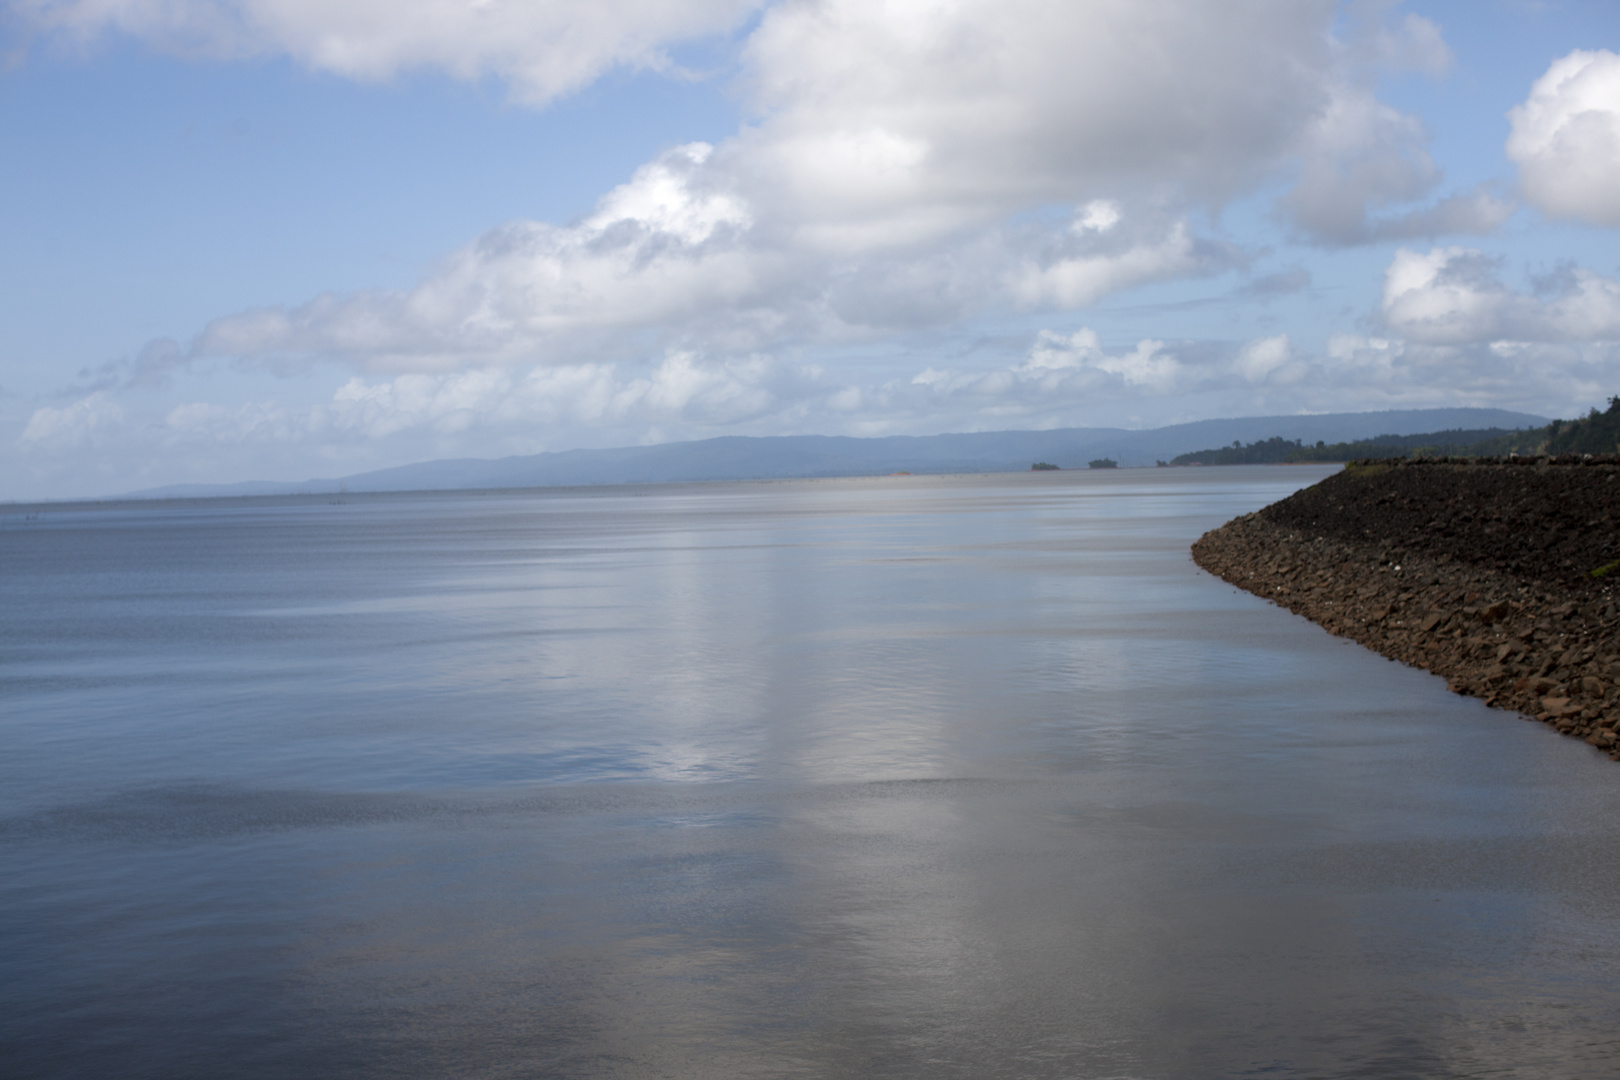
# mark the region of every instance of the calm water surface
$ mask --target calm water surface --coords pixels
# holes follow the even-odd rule
[[[1620,1077],[1620,769],[1583,744],[1484,707],[1199,572],[1186,553],[1197,534],[1324,474],[1259,468],[822,481],[506,493],[231,501],[0,514],[0,1072],[9,1077],[1094,1077]]]

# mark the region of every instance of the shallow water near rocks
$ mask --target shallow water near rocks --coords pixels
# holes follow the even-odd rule
[[[0,515],[0,1060],[11,1077],[1294,1077],[1590,1077],[1620,1074],[1620,769],[1589,747],[1466,698],[1198,571],[1186,549],[1201,532],[1325,475],[1324,468],[1109,471],[85,507]]]

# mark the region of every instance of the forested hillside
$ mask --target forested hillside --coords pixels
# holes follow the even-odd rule
[[[1277,464],[1350,461],[1369,458],[1484,457],[1513,455],[1620,454],[1620,396],[1610,397],[1606,412],[1594,408],[1583,418],[1553,421],[1544,427],[1520,430],[1489,429],[1451,430],[1411,435],[1382,435],[1360,440],[1328,444],[1319,440],[1314,446],[1276,436],[1246,444],[1236,441],[1230,446],[1186,453],[1162,464],[1183,465]]]

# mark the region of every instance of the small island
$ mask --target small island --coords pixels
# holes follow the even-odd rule
[[[1031,465],[1031,471],[1057,471],[1060,467],[1054,464],[1043,462],[1037,462]]]
[[[1110,469],[1117,468],[1118,464],[1116,460],[1107,457],[1092,460],[1088,463],[1088,467],[1092,469]]]

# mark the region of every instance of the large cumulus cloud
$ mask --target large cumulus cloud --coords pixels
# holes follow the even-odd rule
[[[97,445],[126,423],[115,395],[215,360],[286,371],[335,362],[342,388],[318,405],[185,403],[144,424],[142,437],[173,446],[267,442],[332,446],[414,439],[410,455],[504,452],[732,430],[929,430],[1099,422],[1111,401],[1144,405],[1141,421],[1172,421],[1196,413],[1444,402],[1463,370],[1522,372],[1536,355],[1564,372],[1607,361],[1614,282],[1578,267],[1516,292],[1482,254],[1458,247],[1400,253],[1388,276],[1381,315],[1389,335],[1310,353],[1273,328],[1247,341],[1101,341],[1069,315],[1122,290],[1240,267],[1255,259],[1214,225],[1233,199],[1265,192],[1293,237],[1321,247],[1492,230],[1513,208],[1486,188],[1435,198],[1443,182],[1423,124],[1378,99],[1376,72],[1393,66],[1439,74],[1451,60],[1436,25],[1414,16],[1388,21],[1388,4],[1305,0],[1087,0],[822,0],[470,4],[440,0],[22,0],[14,7],[47,29],[88,36],[112,27],[168,49],[223,57],[280,53],[321,69],[365,79],[424,69],[505,80],[519,99],[541,105],[616,66],[662,66],[679,42],[738,31],[733,78],[746,111],[734,137],[668,148],[572,223],[506,222],[451,253],[408,290],[353,290],[219,317],[182,344],[158,341],[130,363],[91,373],[75,402],[40,409],[24,443],[38,449]],[[1548,210],[1598,220],[1605,196],[1590,183],[1562,196],[1534,179],[1548,160],[1601,169],[1607,53],[1593,60],[1533,93],[1514,129],[1541,134],[1517,155],[1526,196]],[[920,362],[904,375],[820,368],[832,350],[965,325],[986,314],[1049,327],[984,365]],[[1301,267],[1255,286],[1256,295],[1283,295],[1313,280]],[[1491,343],[1520,342],[1512,358]]]
[[[1386,271],[1382,302],[1383,319],[1392,330],[1409,340],[1433,344],[1458,344],[1496,342],[1620,342],[1620,282],[1571,263],[1535,280],[1530,289],[1515,290],[1502,280],[1502,261],[1475,249],[1448,246],[1423,252],[1406,249],[1398,251]]]
[[[300,306],[251,311],[217,321],[192,344],[189,356],[339,358],[376,373],[654,355],[668,348],[739,351],[812,347],[928,325],[945,326],[990,310],[1072,310],[1126,287],[1225,269],[1244,255],[1198,228],[1207,212],[1276,178],[1290,161],[1306,163],[1289,206],[1305,231],[1335,243],[1456,228],[1489,228],[1502,207],[1479,194],[1369,225],[1369,211],[1424,196],[1436,180],[1414,121],[1375,101],[1352,75],[1353,51],[1330,35],[1337,6],[1332,0],[1237,0],[1217,7],[1176,0],[1094,0],[1080,5],[1027,0],[822,0],[769,7],[742,47],[739,77],[753,116],[733,139],[672,149],[605,197],[592,215],[570,225],[512,222],[477,239],[411,290],[322,296]],[[1411,19],[1367,36],[1378,52],[1433,66],[1442,47],[1433,24]]]
[[[410,290],[324,295],[298,307],[258,309],[215,320],[174,361],[223,356],[282,365],[334,357],[373,372],[438,371],[493,364],[576,363],[592,358],[652,356],[670,348],[736,352],[869,340],[897,332],[944,325],[993,309],[1041,310],[1079,307],[1126,286],[1226,269],[1241,258],[1231,246],[1197,238],[1185,219],[1144,207],[1126,217],[1113,203],[1097,200],[1074,209],[1058,227],[986,226],[943,247],[906,244],[852,254],[770,243],[760,236],[753,205],[704,170],[713,148],[698,143],[671,151],[605,199],[595,214],[568,227],[521,221],[490,231]]]
[[[1620,56],[1607,50],[1577,50],[1554,62],[1534,84],[1527,100],[1510,112],[1512,131],[1505,150],[1519,167],[1521,186],[1527,199],[1549,216],[1611,227],[1620,226]]]
[[[1333,65],[1327,33],[1336,5],[1328,0],[1232,0],[1217,7],[1171,0],[1100,0],[1067,4],[1033,0],[825,0],[773,7],[748,42],[745,54],[752,103],[768,119],[742,136],[735,149],[794,226],[822,245],[857,248],[925,238],[961,225],[1048,202],[1078,203],[1143,187],[1218,201],[1256,181],[1328,101],[1323,71]]]
[[[1347,84],[1337,87],[1329,103],[1302,136],[1299,180],[1280,202],[1286,217],[1305,238],[1321,243],[1341,245],[1459,233],[1489,234],[1505,221],[1515,209],[1512,203],[1482,186],[1423,205],[1409,206],[1425,198],[1441,182],[1441,172],[1426,150],[1430,135],[1420,121],[1377,100],[1368,88]]]

